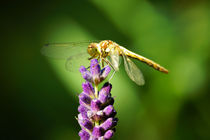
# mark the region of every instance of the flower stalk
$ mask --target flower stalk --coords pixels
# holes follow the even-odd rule
[[[80,139],[83,140],[109,140],[114,134],[116,125],[118,120],[115,116],[116,112],[113,106],[114,102],[114,98],[112,97],[110,92],[111,92],[112,85],[110,83],[106,82],[100,90],[99,92],[98,85],[105,80],[111,70],[111,69],[108,65],[102,69],[101,69],[97,59],[92,59],[91,62],[90,67],[90,71],[89,71],[83,66],[81,66],[80,71],[83,77],[86,81],[82,85],[83,91],[79,96],[79,102],[80,104],[78,108],[79,114],[78,113],[78,118],[79,126],[80,124],[82,130],[79,133]]]

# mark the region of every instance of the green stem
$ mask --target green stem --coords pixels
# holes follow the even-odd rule
[[[100,125],[99,121],[96,121],[95,124],[95,126],[99,126]]]
[[[95,98],[98,98],[98,85],[95,85],[94,90],[95,88]]]
[[[94,90],[95,88],[95,98],[98,98],[98,85],[95,85]],[[96,121],[95,124],[95,126],[99,126],[100,125],[99,121]]]

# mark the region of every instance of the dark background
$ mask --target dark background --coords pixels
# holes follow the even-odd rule
[[[113,88],[112,93],[116,100],[115,107],[118,112],[119,121],[114,139],[123,140],[131,139],[152,140],[206,140],[210,139],[210,95],[209,56],[210,48],[209,36],[210,8],[209,1],[201,0],[87,0],[82,0],[32,1],[8,1],[1,4],[1,53],[0,57],[1,63],[0,69],[1,85],[0,102],[1,106],[0,135],[0,140],[22,140],[26,139],[35,140],[75,140],[79,139],[78,134],[80,128],[76,120],[78,101],[77,95],[82,91],[81,84],[83,81],[79,73],[73,74],[64,70],[64,65],[65,61],[54,60],[48,59],[41,55],[40,50],[45,43],[50,42],[63,42],[87,40],[97,40],[110,39],[137,53],[154,60],[169,69],[170,73],[166,75],[156,71],[149,67],[136,61],[135,62],[141,69],[145,77],[146,82],[145,86],[138,86],[130,80],[123,69],[123,64],[121,69],[112,80]]]

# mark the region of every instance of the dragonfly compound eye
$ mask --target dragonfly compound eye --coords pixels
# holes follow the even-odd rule
[[[88,51],[87,49],[88,53],[92,56],[95,56],[97,53],[97,43],[91,43],[88,47]]]

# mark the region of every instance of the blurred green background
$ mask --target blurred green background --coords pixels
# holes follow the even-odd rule
[[[209,70],[210,52],[209,26],[210,20],[210,6],[208,0],[87,0],[60,0],[54,1],[46,0],[42,1],[37,0],[35,1],[8,1],[1,4],[1,53],[1,94],[0,101],[1,105],[0,136],[0,140],[79,140],[78,133],[80,128],[76,120],[78,101],[77,95],[82,91],[81,84],[84,81],[79,73],[71,73],[66,71],[64,67],[65,61],[51,60],[41,55],[40,50],[45,43],[50,42],[65,42],[89,40],[99,40],[110,39],[131,50],[157,62],[170,70],[170,74],[166,75],[154,70],[146,65],[136,61],[135,62],[141,69],[145,77],[146,82],[145,86],[138,86],[130,80],[123,69],[122,64],[120,72],[115,75],[111,82],[113,85],[112,93],[116,100],[115,106],[119,120],[116,133],[113,140],[199,140],[210,140],[210,88],[209,84],[210,80]]]

